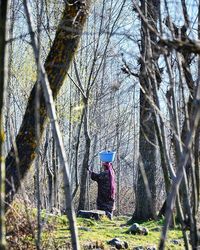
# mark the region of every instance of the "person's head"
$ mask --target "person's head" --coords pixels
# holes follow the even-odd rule
[[[107,170],[109,170],[110,167],[112,167],[112,163],[110,162],[102,162],[102,166],[104,171]]]

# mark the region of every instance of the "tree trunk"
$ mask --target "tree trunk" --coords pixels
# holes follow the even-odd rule
[[[85,106],[84,123],[84,127],[85,145],[85,150],[83,162],[82,167],[81,175],[80,190],[80,196],[78,210],[82,210],[86,209],[86,201],[87,179],[87,170],[89,161],[90,151],[91,140],[89,135],[88,128],[88,105],[87,101],[89,100],[85,100]]]
[[[53,141],[53,152],[52,150],[53,155],[52,164],[53,180],[53,192],[54,208],[58,208],[59,207],[58,200],[58,158],[56,148],[56,144],[54,138]]]
[[[154,112],[147,99],[145,94],[140,90],[140,128],[139,149],[140,153],[147,179],[151,195],[151,199],[150,201],[147,192],[145,192],[146,188],[144,181],[144,176],[139,169],[138,176],[136,194],[136,208],[134,213],[133,218],[137,219],[142,220],[152,219],[156,217],[157,198],[156,195],[156,177],[158,169],[160,166],[160,156],[158,148],[158,141],[155,129],[154,121],[155,117]],[[146,24],[143,19],[141,22],[141,58],[140,77],[139,77],[141,86],[150,91],[147,94],[151,93],[150,89],[150,85],[151,77],[147,73],[147,67],[150,66],[150,53],[149,51],[151,48],[148,43],[148,37],[153,45],[156,41],[155,34],[149,31],[149,37],[148,34],[148,29]],[[146,1],[141,0],[141,8],[143,13],[146,18],[156,30],[156,25],[158,17],[160,5],[159,1],[148,1],[148,7]],[[152,44],[152,51],[154,48]]]
[[[78,47],[79,42],[88,11],[87,12],[89,1],[84,2],[74,1],[71,0],[66,3],[62,18],[58,27],[52,47],[45,62],[45,71],[47,72],[48,78],[53,94],[54,100],[57,95],[64,81],[66,74],[73,59],[75,53]],[[36,92],[36,83],[30,94],[26,110],[21,127],[16,139],[16,143],[18,152],[19,162],[18,166],[17,166],[15,157],[16,153],[12,147],[6,159],[6,201],[8,204],[12,202],[15,193],[18,189],[21,181],[29,169],[35,157],[36,141],[34,107],[34,103]],[[40,120],[41,138],[43,133],[45,124],[47,117],[47,111],[43,94],[42,92],[40,95],[40,108],[39,112]]]
[[[73,160],[74,164],[73,165],[74,167],[73,172],[74,170],[75,186],[73,192],[73,198],[74,198],[78,190],[79,184],[78,167],[78,155],[80,140],[81,133],[81,129],[84,117],[84,111],[83,109],[81,116],[80,122],[77,125],[75,140],[74,155],[74,162]]]
[[[0,35],[1,33],[0,40],[0,223],[0,249],[6,249],[5,228],[5,209],[4,205],[5,195],[5,169],[4,148],[4,141],[5,139],[3,123],[3,116],[4,96],[5,86],[7,82],[7,74],[8,66],[7,49],[6,42],[8,31],[8,25],[7,20],[8,20],[7,16],[7,12],[9,8],[9,1],[0,1]]]

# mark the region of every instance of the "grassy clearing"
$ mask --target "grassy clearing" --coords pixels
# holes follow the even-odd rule
[[[160,238],[161,222],[149,221],[141,224],[141,226],[145,227],[149,229],[149,233],[147,236],[141,235],[135,235],[127,234],[126,232],[129,226],[125,225],[127,218],[123,217],[118,217],[111,221],[105,219],[97,222],[93,225],[89,227],[92,231],[87,231],[79,229],[79,234],[82,247],[89,241],[95,242],[101,241],[105,249],[109,249],[111,247],[106,243],[113,238],[119,238],[119,239],[127,242],[130,250],[137,246],[141,246],[145,247],[150,246],[157,246]],[[184,249],[182,238],[182,234],[180,230],[176,229],[177,230],[170,230],[168,235],[169,235],[166,246],[166,249]],[[84,226],[86,219],[78,218],[78,224]],[[177,240],[180,242],[180,245],[176,245],[170,241]]]
[[[78,230],[81,247],[81,249],[92,249],[99,248],[107,250],[112,248],[106,243],[113,238],[117,238],[128,243],[130,250],[137,246],[141,246],[145,247],[150,246],[157,246],[159,242],[161,228],[162,228],[163,221],[148,221],[139,225],[148,228],[149,232],[148,236],[140,235],[135,235],[127,234],[126,232],[129,227],[125,224],[130,218],[123,216],[119,217],[115,217],[113,222],[106,218],[104,218],[100,221],[96,221],[91,219],[77,218]],[[14,210],[10,211],[7,215],[7,234],[8,249],[36,249],[34,236],[35,237],[37,231],[36,214],[35,208],[29,209],[27,214],[22,206],[17,205]],[[42,238],[41,243],[42,249],[70,249],[70,234],[69,227],[66,216],[62,215],[63,216],[48,214],[44,211],[42,211]],[[168,239],[166,243],[166,249],[184,249],[181,230],[177,228],[168,232]],[[174,244],[173,240],[177,240],[178,244]]]

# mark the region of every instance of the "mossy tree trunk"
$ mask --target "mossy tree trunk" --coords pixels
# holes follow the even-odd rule
[[[44,65],[53,94],[54,99],[57,96],[60,89],[63,84],[66,74],[74,57],[74,55],[78,47],[79,42],[88,13],[89,1],[76,1],[72,0],[66,2],[66,4],[59,26],[58,26],[54,41]],[[21,181],[26,174],[35,158],[35,150],[37,145],[36,140],[35,122],[36,122],[34,114],[34,105],[36,93],[36,83],[30,94],[22,124],[16,139],[17,152],[12,148],[6,159],[6,202],[9,204],[13,201],[14,195],[18,189]],[[43,94],[41,90],[40,99],[40,107],[39,112],[40,122],[41,138],[44,131],[45,123],[47,119],[47,111]],[[16,157],[17,155],[19,164],[16,164]]]
[[[0,249],[6,249],[5,230],[5,217],[4,210],[5,188],[5,164],[4,151],[3,146],[5,137],[4,133],[3,122],[3,111],[5,90],[5,86],[7,82],[7,66],[8,68],[7,62],[8,64],[7,55],[7,50],[6,43],[8,31],[7,12],[9,8],[9,1],[4,0],[6,1],[0,1],[0,55]]]

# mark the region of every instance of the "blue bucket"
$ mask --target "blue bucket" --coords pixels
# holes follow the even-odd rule
[[[102,162],[113,162],[115,157],[116,152],[108,151],[102,151],[99,153],[100,159]]]

